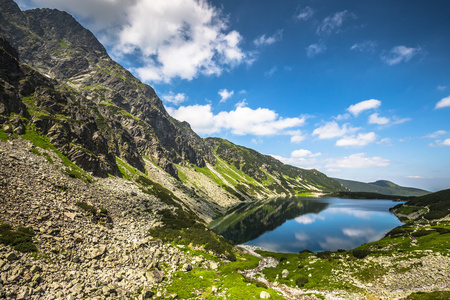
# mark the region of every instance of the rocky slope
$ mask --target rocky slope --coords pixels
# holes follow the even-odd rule
[[[166,296],[164,287],[171,283],[173,273],[178,270],[191,270],[191,266],[209,269],[217,269],[219,263],[189,254],[183,246],[175,247],[150,238],[148,228],[161,225],[158,212],[165,209],[175,209],[153,195],[145,193],[136,186],[123,179],[104,178],[90,184],[62,173],[64,165],[60,158],[52,152],[39,148],[41,154],[37,155],[33,144],[23,139],[19,139],[7,142],[0,142],[0,185],[1,189],[0,206],[0,270],[0,299],[75,299],[86,298],[109,299],[150,298],[154,293]],[[34,233],[33,241],[38,250],[33,254],[23,253],[1,244],[6,238],[5,227],[6,223],[15,230],[21,226],[31,228]],[[86,206],[94,207],[102,213],[94,215]],[[52,164],[46,157],[50,156]]]
[[[22,134],[26,132],[36,132],[43,136],[63,154],[83,170],[95,176],[105,177],[109,175],[123,176],[118,159],[142,172],[146,171],[146,164],[151,163],[157,166],[173,177],[182,181],[184,186],[176,186],[177,191],[214,203],[226,208],[242,201],[271,197],[291,195],[307,191],[319,192],[341,190],[342,186],[318,171],[310,171],[284,165],[279,161],[251,150],[251,155],[238,155],[240,162],[228,159],[233,151],[221,151],[225,141],[200,139],[186,122],[179,122],[168,115],[161,101],[151,87],[142,83],[125,69],[111,59],[104,48],[90,31],[84,28],[68,13],[49,9],[36,9],[23,11],[11,0],[0,0],[0,36],[2,36],[3,81],[0,120],[8,134]],[[158,173],[158,181],[164,185],[171,180]],[[201,171],[198,176],[192,170]],[[215,217],[214,212],[206,218]],[[250,149],[243,151],[249,153]]]

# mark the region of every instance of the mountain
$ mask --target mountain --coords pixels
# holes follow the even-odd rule
[[[380,180],[375,182],[367,183],[349,180],[333,178],[340,183],[345,187],[349,189],[350,192],[358,192],[375,193],[384,195],[401,196],[409,197],[413,196],[415,197],[430,194],[430,192],[425,190],[415,188],[407,187],[403,187],[396,184],[392,182],[384,180]]]
[[[20,137],[28,139],[41,149],[51,149],[66,161],[65,172],[93,183],[97,178],[122,177],[143,188],[149,185],[161,187],[157,189],[160,197],[167,198],[176,197],[185,210],[193,210],[201,219],[209,221],[241,202],[271,197],[339,191],[344,189],[338,182],[315,170],[307,170],[285,165],[273,158],[220,139],[202,139],[190,127],[188,123],[178,121],[169,115],[152,87],[141,82],[125,69],[110,58],[103,46],[91,32],[82,26],[70,14],[54,9],[36,9],[21,11],[17,4],[11,0],[0,0],[0,32],[2,47],[2,65],[0,115],[1,132],[7,134],[9,139]]]
[[[9,0],[1,0],[0,35],[6,39],[18,50],[21,61],[53,80],[51,87],[28,90],[21,95],[26,101],[32,116],[31,124],[80,167],[97,175],[118,174],[114,156],[122,158],[138,169],[144,171],[143,155],[147,155],[169,174],[177,178],[177,172],[174,164],[184,161],[203,167],[206,161],[215,162],[212,153],[201,138],[192,131],[188,124],[179,122],[168,115],[161,101],[150,86],[143,84],[130,73],[110,58],[104,48],[91,32],[84,28],[69,14],[57,10],[47,9],[35,9],[22,12],[14,2]],[[52,100],[56,96],[65,98],[61,105],[53,105]]]

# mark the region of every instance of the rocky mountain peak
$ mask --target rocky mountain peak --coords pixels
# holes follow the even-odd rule
[[[151,87],[141,82],[125,69],[110,58],[105,49],[92,33],[86,29],[67,13],[52,9],[35,9],[22,12],[12,0],[2,0],[2,6],[8,8],[0,11],[0,35],[8,39],[18,51],[20,59],[33,68],[58,81],[57,89],[64,94],[71,90],[72,99],[77,105],[70,105],[66,102],[65,110],[47,109],[53,106],[50,102],[55,100],[46,97],[47,112],[45,120],[33,120],[40,133],[50,137],[53,142],[62,146],[65,154],[74,159],[103,161],[103,163],[87,169],[94,170],[103,165],[106,169],[99,169],[95,174],[105,174],[117,168],[114,161],[105,161],[101,157],[111,155],[123,158],[139,170],[145,169],[142,156],[147,155],[172,176],[177,177],[177,170],[173,164],[186,162],[201,166],[205,166],[205,161],[214,162],[214,156],[210,148],[189,127],[175,120],[169,116],[159,98]],[[92,130],[75,130],[82,122],[92,123]],[[85,113],[70,111],[74,106],[82,106]],[[34,101],[43,94],[24,95]],[[36,119],[42,119],[41,116],[32,116]]]

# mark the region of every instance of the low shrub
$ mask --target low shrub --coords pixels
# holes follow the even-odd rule
[[[329,251],[325,251],[321,252],[317,252],[316,255],[318,258],[323,259],[330,259],[331,257],[331,253],[333,252]]]
[[[296,284],[300,289],[302,287],[309,282],[308,278],[303,276],[299,277],[295,280]]]
[[[243,281],[247,283],[251,283],[256,285],[258,287],[267,289],[268,288],[266,284],[262,282],[260,282],[252,278],[250,278],[244,277],[244,280]]]
[[[92,214],[92,215],[96,215],[97,214],[97,210],[96,208],[92,206],[87,204],[87,203],[80,201],[75,204],[83,210]]]
[[[421,230],[417,231],[410,234],[415,237],[420,237],[425,236],[431,234],[435,232],[434,230]]]
[[[19,227],[15,232],[10,225],[5,223],[0,225],[0,243],[11,246],[16,250],[22,252],[37,252],[37,248],[33,242],[34,230],[30,227]]]
[[[356,249],[352,251],[353,256],[359,259],[362,259],[369,255],[371,252],[370,250],[364,249]]]
[[[433,229],[436,230],[438,233],[443,234],[450,233],[450,229],[446,228],[438,227]]]

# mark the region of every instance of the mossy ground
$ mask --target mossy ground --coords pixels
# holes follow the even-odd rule
[[[271,299],[285,299],[276,292],[276,291],[262,287],[261,285],[255,282],[250,282],[241,275],[237,270],[252,269],[258,265],[259,259],[251,255],[245,254],[237,254],[237,260],[234,262],[223,264],[217,271],[208,269],[196,268],[189,272],[178,272],[174,274],[173,281],[167,289],[167,293],[176,293],[180,299],[190,299],[194,298],[201,299],[259,299],[260,291],[266,291],[271,295]],[[218,292],[214,294],[212,290],[213,285],[218,288]]]

